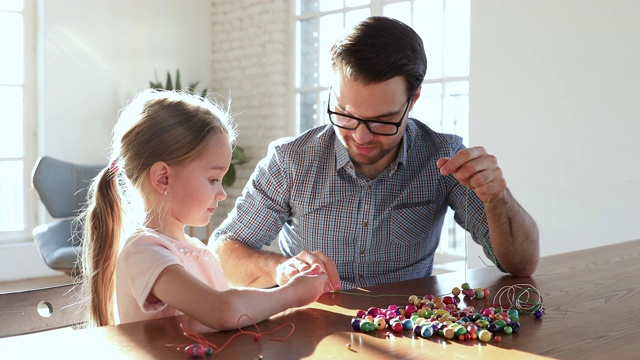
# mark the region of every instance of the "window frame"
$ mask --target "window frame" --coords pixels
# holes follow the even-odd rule
[[[32,231],[40,219],[46,215],[43,209],[39,208],[37,195],[32,188],[31,181],[32,170],[36,160],[40,141],[38,135],[38,128],[39,106],[37,98],[37,88],[39,68],[38,61],[38,32],[38,14],[36,2],[24,0],[22,11],[15,11],[1,10],[2,12],[21,13],[23,17],[23,33],[24,43],[23,47],[24,65],[24,80],[21,86],[23,90],[23,126],[24,146],[22,159],[23,163],[23,177],[24,229],[15,231],[0,231],[0,245],[22,243],[33,241]]]

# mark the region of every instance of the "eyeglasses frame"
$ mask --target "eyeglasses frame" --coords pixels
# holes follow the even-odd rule
[[[342,113],[335,112],[331,110],[330,105],[331,94],[332,92],[330,87],[329,95],[327,103],[327,113],[329,117],[331,124],[340,128],[347,130],[356,130],[362,123],[366,126],[368,131],[373,134],[383,136],[392,136],[397,134],[400,126],[401,126],[406,114],[407,114],[411,101],[413,94],[408,97],[407,102],[405,109],[401,118],[398,122],[387,122],[374,120],[362,119],[358,117]],[[390,134],[383,134],[376,132],[371,129],[369,125],[371,123],[379,123],[387,125],[392,125],[396,127],[395,133]],[[348,128],[343,126],[336,123],[332,120],[332,115],[341,116],[349,118],[357,121],[359,123],[353,128]]]

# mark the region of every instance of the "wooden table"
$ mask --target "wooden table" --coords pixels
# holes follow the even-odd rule
[[[478,269],[368,288],[372,294],[445,294],[466,281],[473,287],[488,287],[492,294],[489,299],[470,301],[479,308],[491,302],[495,293],[504,286],[525,283],[535,286],[543,295],[545,314],[540,320],[528,315],[520,315],[521,329],[518,334],[503,335],[501,342],[458,341],[435,337],[427,339],[412,336],[410,331],[386,337],[383,331],[368,333],[351,331],[350,320],[357,310],[373,306],[384,307],[393,303],[404,304],[406,296],[371,298],[338,293],[323,295],[319,301],[305,308],[289,310],[259,324],[263,332],[286,323],[293,323],[296,330],[285,342],[270,341],[266,335],[256,342],[251,335],[237,335],[214,359],[270,359],[327,358],[337,359],[430,358],[438,356],[449,358],[488,358],[492,359],[549,357],[564,359],[631,359],[640,357],[640,312],[638,308],[640,292],[640,240],[542,258],[533,278],[520,278],[504,275],[494,268]],[[16,337],[0,339],[0,359],[27,358],[80,358],[185,359],[189,357],[164,344],[186,344],[190,341],[181,334],[179,323],[197,330],[199,325],[185,317],[178,317],[85,330],[62,329]],[[204,333],[213,344],[221,346],[238,331]],[[273,335],[282,336],[288,332],[283,329]]]

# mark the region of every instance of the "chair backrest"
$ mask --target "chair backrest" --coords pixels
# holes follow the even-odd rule
[[[51,216],[55,218],[61,218],[77,216],[78,212],[86,201],[88,188],[92,179],[106,166],[104,165],[90,165],[76,164],[55,159],[47,156],[40,157],[34,167],[32,175],[32,183],[45,207]]]
[[[73,283],[51,287],[6,293],[0,293],[0,337],[11,336],[71,326],[82,320],[76,305],[78,302]]]

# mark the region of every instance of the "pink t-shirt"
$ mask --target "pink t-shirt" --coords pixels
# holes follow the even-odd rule
[[[147,299],[155,282],[159,275],[166,267],[176,264],[182,266],[193,275],[217,291],[224,291],[230,289],[223,275],[220,264],[210,251],[199,240],[186,236],[188,243],[175,240],[151,229],[138,229],[128,240],[119,255],[116,271],[116,296],[120,322],[124,323],[179,315],[183,313],[161,302],[153,303],[148,303]]]

